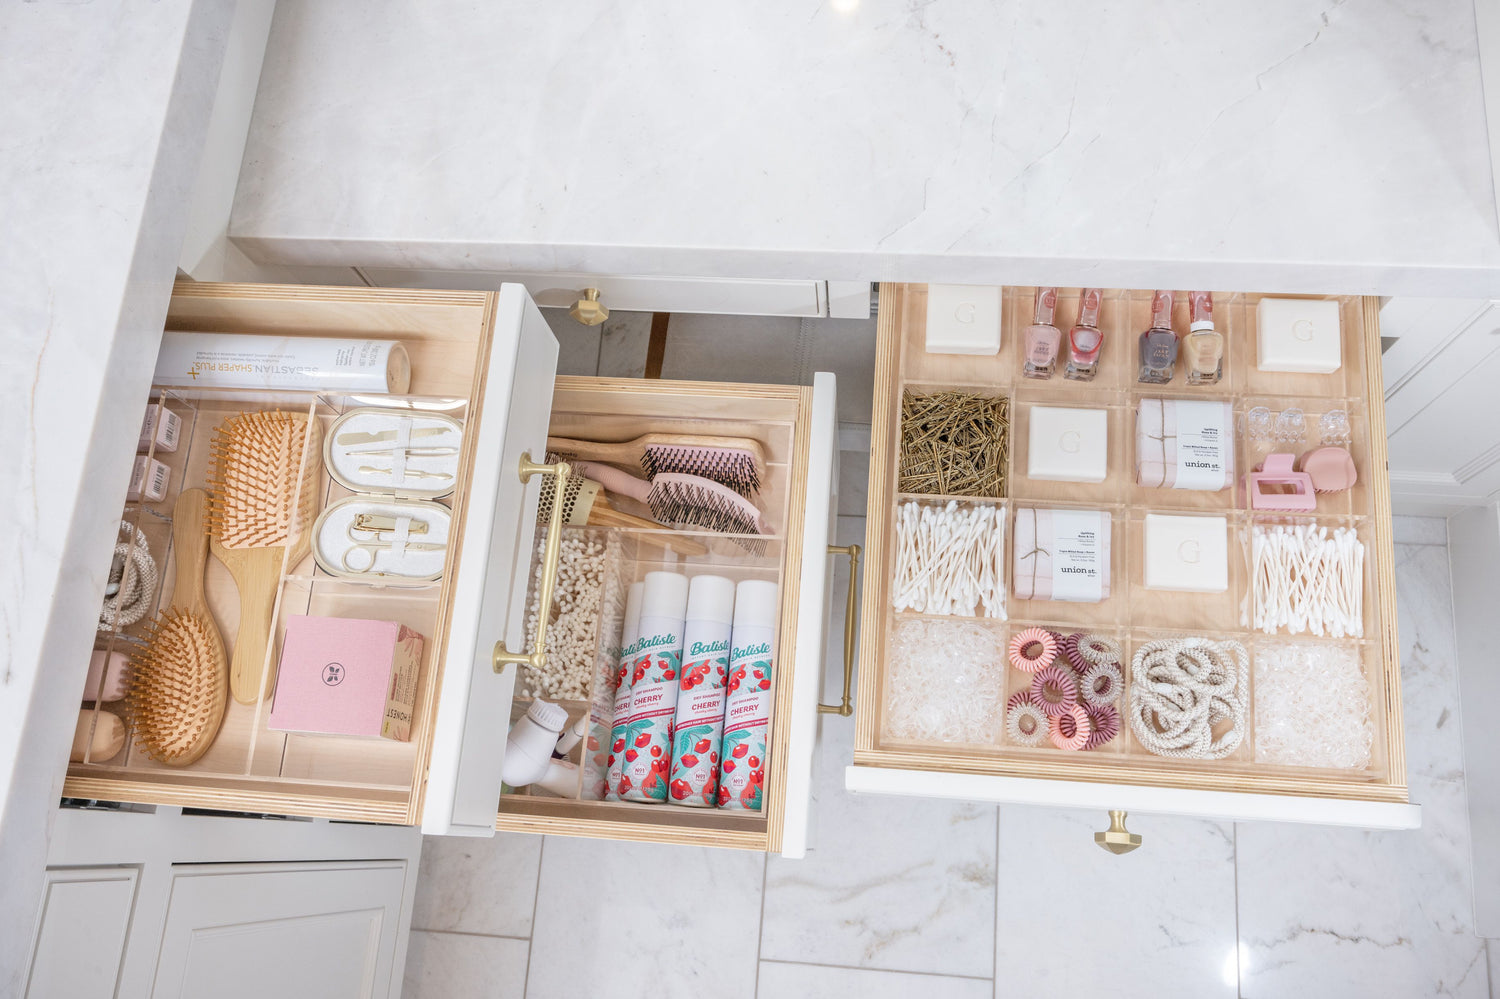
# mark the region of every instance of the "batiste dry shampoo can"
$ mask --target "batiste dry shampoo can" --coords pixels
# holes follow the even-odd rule
[[[632,674],[631,702],[624,740],[624,759],[619,795],[625,800],[649,803],[661,803],[667,799],[670,764],[671,732],[675,713],[682,654],[689,580],[681,573],[658,571],[646,574],[641,604],[640,631]]]
[[[767,749],[766,742],[772,694],[773,645],[778,606],[776,583],[749,579],[737,584],[720,769],[719,806],[728,809],[761,810]]]
[[[700,575],[691,579],[684,632],[684,649],[675,716],[669,803],[700,807],[712,807],[716,804],[719,754],[724,718],[724,695],[727,678],[735,591],[735,582],[722,576]]]
[[[612,699],[612,707],[607,764],[606,795],[607,800],[619,800],[619,785],[624,757],[626,727],[629,721],[631,694],[631,673],[639,637],[640,610],[644,583],[634,583],[628,588],[615,681],[609,695]]]

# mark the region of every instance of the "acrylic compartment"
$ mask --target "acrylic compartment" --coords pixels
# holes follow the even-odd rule
[[[896,468],[896,490],[909,495],[955,497],[967,499],[1002,499],[1009,495],[1013,480],[1014,404],[1010,394],[959,383],[922,382],[905,385],[897,407]],[[992,471],[998,480],[990,482],[983,488],[960,488],[952,483],[940,483],[925,487],[925,482],[912,481],[918,477],[927,480],[932,463],[926,446],[914,449],[908,461],[902,461],[912,420],[908,415],[908,403],[922,405],[922,400],[951,393],[970,396],[995,404],[990,412],[976,419],[976,432],[972,433],[965,470],[984,468],[985,473]],[[980,444],[989,444],[997,450],[999,460],[991,464],[983,461],[983,453],[975,453]],[[941,436],[930,430],[923,439],[927,446],[942,446],[936,438]],[[993,427],[990,432],[978,432],[983,427]],[[919,434],[912,433],[915,441]]]
[[[274,731],[267,726],[276,690],[268,684],[268,694],[248,704],[229,697],[222,722],[208,750],[189,766],[170,766],[147,757],[128,724],[126,748],[111,761],[87,759],[69,772],[77,776],[132,776],[168,785],[249,787],[271,794],[287,791],[338,797],[355,792],[361,801],[401,804],[410,796],[422,733],[414,726],[410,741]],[[153,393],[152,404],[160,403],[183,420],[178,450],[159,456],[173,469],[168,494],[160,503],[127,503],[125,520],[141,525],[159,566],[159,582],[150,614],[139,623],[101,636],[95,647],[131,653],[140,649],[150,620],[171,603],[176,582],[171,538],[173,505],[183,489],[206,486],[212,461],[210,442],[224,420],[248,412],[277,410],[304,415],[323,432],[346,409],[370,404],[464,415],[465,402],[450,398],[341,396],[302,392],[251,390],[171,389]],[[276,671],[288,617],[295,614],[399,621],[426,638],[418,674],[415,719],[420,719],[427,699],[436,695],[432,663],[441,652],[436,636],[442,583],[435,581],[393,586],[378,580],[337,578],[318,567],[311,555],[288,565],[289,548],[280,568],[275,605],[262,669]],[[231,660],[241,626],[238,584],[223,563],[210,553],[204,570],[204,589],[211,614]],[[322,466],[313,480],[319,510],[349,493]],[[290,503],[302,504],[300,480]]]
[[[1357,479],[1351,489],[1334,492],[1315,492],[1313,515],[1367,515],[1372,512],[1369,477],[1371,473],[1368,409],[1363,399],[1346,397],[1286,396],[1247,395],[1239,398],[1236,404],[1236,430],[1242,457],[1240,478],[1236,488],[1236,504],[1242,510],[1252,510],[1245,476],[1273,453],[1290,453],[1300,466],[1301,457],[1323,445],[1320,427],[1325,417],[1336,411],[1345,412],[1350,433],[1346,448],[1354,465]],[[1280,421],[1281,414],[1294,409],[1302,413],[1302,433],[1290,433],[1294,420]],[[1273,515],[1279,511],[1256,508],[1256,515]],[[1271,428],[1269,436],[1262,429],[1268,421]]]
[[[1008,655],[1008,643],[1033,627],[1052,633],[1059,641],[1054,663],[1071,675],[1077,672],[1070,666],[1060,641],[1078,633],[1098,636],[1118,645],[1122,651],[1120,669],[1122,680],[1111,703],[1120,716],[1121,732],[1109,741],[1092,749],[1080,750],[1059,749],[1045,733],[1037,745],[1027,745],[1012,738],[1008,727],[1008,709],[1002,724],[1002,736],[998,743],[1009,751],[1028,754],[1040,754],[1062,763],[1080,762],[1085,758],[1092,762],[1102,757],[1116,756],[1126,751],[1122,732],[1127,723],[1124,712],[1127,688],[1124,678],[1129,669],[1124,630],[1117,628],[1081,629],[1074,625],[1055,621],[1024,625],[1012,624],[1005,638],[1004,652]],[[1018,693],[1034,690],[1036,674],[1016,668],[1007,658],[1005,675],[1006,679],[1004,704],[1008,707],[1009,703]],[[1081,706],[1089,706],[1080,694],[1077,703]]]
[[[1235,363],[1245,376],[1240,388],[1245,394],[1334,398],[1363,395],[1366,382],[1366,356],[1362,333],[1364,328],[1363,301],[1359,296],[1269,295],[1248,293],[1237,296],[1232,304],[1234,325],[1245,332],[1231,341]],[[1263,371],[1258,368],[1257,313],[1259,300],[1266,297],[1294,299],[1331,300],[1339,303],[1342,362],[1339,370],[1329,373]]]
[[[1172,383],[1146,386],[1136,382],[1137,340],[1149,324],[1152,290],[1105,291],[1101,324],[1106,340],[1094,382],[1067,382],[1059,371],[1047,380],[1022,377],[1023,335],[1030,322],[1035,288],[1005,288],[1002,351],[993,359],[929,355],[921,348],[926,296],[921,286],[904,286],[896,302],[898,336],[891,384],[876,386],[875,433],[890,443],[886,482],[871,481],[871,495],[889,498],[884,511],[872,509],[869,530],[884,532],[887,565],[866,575],[866,607],[879,606],[884,624],[874,631],[880,645],[860,658],[880,664],[873,687],[878,711],[870,749],[903,754],[903,765],[976,772],[1107,780],[1122,768],[1181,786],[1233,787],[1247,776],[1290,790],[1305,779],[1381,783],[1390,771],[1382,737],[1385,693],[1374,551],[1375,495],[1370,483],[1369,410],[1356,388],[1364,384],[1361,299],[1343,298],[1345,364],[1338,374],[1313,376],[1258,372],[1254,364],[1254,294],[1214,293],[1216,329],[1225,337],[1224,376],[1216,385],[1189,385],[1181,357]],[[895,509],[915,497],[897,492],[894,454],[900,441],[900,398],[905,391],[946,388],[1011,399],[1006,622],[937,617],[986,628],[1000,648],[1007,637],[1032,624],[1066,633],[1088,629],[1112,635],[1125,647],[1122,734],[1104,748],[1084,753],[1010,745],[1002,733],[992,742],[897,737],[888,723],[892,700],[905,694],[893,686],[890,637],[906,615],[892,609]],[[1353,527],[1366,546],[1362,583],[1363,639],[1309,638],[1358,649],[1369,683],[1375,749],[1368,767],[1327,770],[1263,762],[1255,759],[1254,656],[1258,642],[1284,640],[1251,630],[1250,531],[1255,524],[1304,523]],[[1240,641],[1251,657],[1245,738],[1240,746],[1224,760],[1177,759],[1149,754],[1128,729],[1129,657],[1146,641],[1192,635]],[[1258,403],[1279,409],[1296,405],[1307,413],[1307,449],[1317,445],[1317,420],[1331,408],[1348,410],[1359,482],[1347,492],[1318,494],[1315,513],[1295,516],[1248,510],[1241,483],[1252,463],[1242,417]],[[1016,599],[1013,577],[1016,512],[1025,507],[1108,509],[1113,523],[1111,597],[1097,604]],[[1209,400],[1231,405],[1235,449],[1234,486],[1215,492],[1142,487],[1135,480],[1135,408],[1142,398]],[[1225,519],[1228,587],[1219,594],[1144,588],[1144,523],[1151,513],[1175,516],[1211,516]],[[1031,480],[1027,475],[1029,413],[1037,405],[1106,409],[1110,439],[1106,481],[1101,484]],[[1076,314],[1079,289],[1059,289],[1056,322],[1065,335]],[[1186,290],[1174,297],[1174,331],[1184,336],[1189,328]],[[1031,677],[1006,666],[1004,695],[1008,697]]]

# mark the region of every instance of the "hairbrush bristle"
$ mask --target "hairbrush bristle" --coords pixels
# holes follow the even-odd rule
[[[763,533],[759,511],[750,501],[717,483],[694,476],[677,473],[664,473],[652,478],[652,487],[647,502],[656,520],[680,529],[691,529],[738,535],[759,535]],[[763,547],[762,541],[749,542],[757,548]]]
[[[131,656],[125,703],[134,727],[135,744],[150,758],[166,764],[184,764],[196,759],[214,738],[222,720],[225,705],[226,681],[221,661],[222,651],[210,626],[195,613],[170,607],[153,624],[146,647]]]
[[[664,473],[688,474],[708,479],[728,487],[745,497],[754,496],[761,488],[760,476],[755,457],[751,452],[742,449],[653,444],[646,446],[641,458],[641,466],[648,479]]]
[[[286,546],[302,529],[316,498],[312,488],[298,489],[303,472],[308,426],[306,417],[277,411],[246,413],[229,418],[216,428],[210,445],[211,468],[208,477],[210,494],[209,529],[227,549]]]

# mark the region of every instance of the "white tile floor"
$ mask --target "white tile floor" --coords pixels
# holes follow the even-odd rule
[[[1144,848],[1121,858],[1108,855],[1091,842],[1104,816],[1083,812],[849,795],[841,786],[852,743],[852,720],[824,717],[814,790],[815,850],[802,862],[722,851],[522,836],[477,840],[429,839],[425,845],[406,975],[405,999],[635,997],[988,997],[1093,994],[1115,997],[1486,997],[1500,968],[1500,952],[1472,934],[1467,816],[1459,735],[1446,538],[1441,521],[1397,518],[1397,573],[1408,762],[1413,800],[1424,807],[1422,830],[1398,833],[1131,816],[1131,829],[1145,836]],[[613,365],[630,365],[645,336],[630,329],[615,344]],[[862,517],[840,517],[839,543],[862,539]],[[841,606],[829,633],[840,633]]]

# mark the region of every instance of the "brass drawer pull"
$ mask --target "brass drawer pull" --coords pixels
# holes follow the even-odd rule
[[[540,604],[538,622],[550,621],[560,557],[562,516],[550,517],[544,551],[540,584]],[[499,674],[507,664],[527,665],[538,670],[542,669],[546,661],[545,642],[545,624],[538,625],[531,653],[507,651],[503,638],[495,643],[492,655],[492,669]],[[537,474],[553,474],[556,478],[556,495],[563,496],[565,483],[571,471],[569,463],[543,464],[533,462],[529,451],[522,453],[519,465],[519,477],[524,484]]]
[[[855,654],[855,637],[857,633],[859,608],[857,598],[860,561],[862,547],[856,543],[846,546],[828,545],[828,554],[843,554],[849,557],[850,569],[843,642],[844,661],[842,702],[837,705],[818,703],[819,713],[834,714],[846,717],[852,714],[851,693]]]
[[[1142,837],[1138,834],[1130,833],[1125,824],[1127,813],[1123,810],[1109,810],[1110,826],[1107,830],[1095,833],[1094,838],[1097,845],[1114,854],[1120,855],[1133,851],[1141,845]]]

